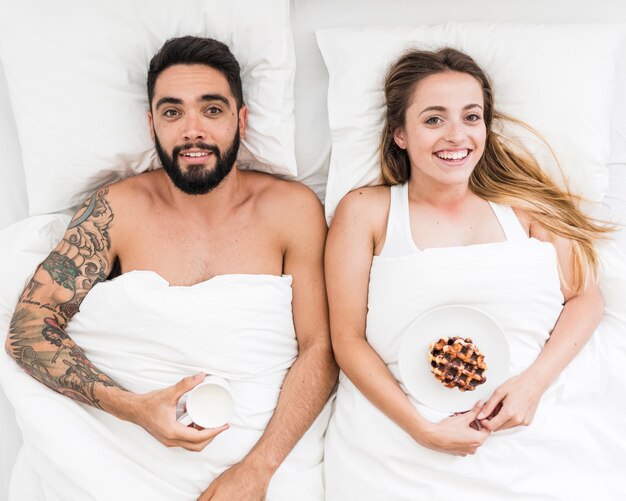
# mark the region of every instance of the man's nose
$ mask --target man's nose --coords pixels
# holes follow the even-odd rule
[[[201,117],[193,112],[192,114],[188,114],[185,118],[183,133],[183,137],[185,141],[204,140],[206,137],[206,132],[204,129]]]

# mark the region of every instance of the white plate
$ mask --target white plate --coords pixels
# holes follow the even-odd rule
[[[450,305],[436,308],[425,313],[414,321],[406,330],[400,346],[398,361],[400,373],[405,387],[420,403],[437,410],[448,412],[462,412],[468,410],[479,400],[486,401],[497,387],[509,377],[510,354],[504,332],[494,319],[482,311],[473,307],[458,305]],[[484,374],[487,380],[474,390],[462,392],[457,388],[447,388],[432,375],[429,354],[430,344],[443,337],[452,337],[471,338],[484,357],[487,368]]]

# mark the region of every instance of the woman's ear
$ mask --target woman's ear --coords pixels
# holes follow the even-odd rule
[[[406,149],[405,136],[404,130],[403,128],[399,128],[394,131],[393,137],[394,141],[399,148],[402,149]]]

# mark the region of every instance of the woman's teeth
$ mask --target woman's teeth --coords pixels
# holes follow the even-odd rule
[[[435,153],[436,157],[446,160],[459,160],[465,158],[469,154],[469,150],[465,149],[466,150],[446,151],[442,151]]]

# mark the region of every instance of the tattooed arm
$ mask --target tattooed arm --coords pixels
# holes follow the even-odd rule
[[[6,343],[7,351],[25,371],[44,384],[76,400],[101,408],[95,390],[97,385],[119,386],[94,366],[85,356],[83,352],[65,333],[65,327],[70,318],[76,313],[84,297],[95,284],[104,280],[111,269],[114,256],[112,252],[109,232],[114,216],[106,197],[109,188],[104,188],[93,194],[78,211],[71,222],[62,240],[38,268],[22,294],[13,317]]]
[[[90,362],[81,348],[72,341],[65,332],[66,325],[78,310],[84,298],[94,285],[105,280],[112,268],[117,254],[109,232],[115,219],[109,200],[109,188],[103,188],[92,195],[76,213],[60,243],[39,266],[21,296],[11,322],[5,345],[8,354],[31,376],[56,391],[78,401],[104,410],[120,418],[140,425],[167,446],[179,446],[192,450],[201,450],[224,428],[198,431],[175,422],[175,407],[180,396],[201,382],[204,377],[187,377],[174,386],[141,395],[134,394],[125,390]]]

